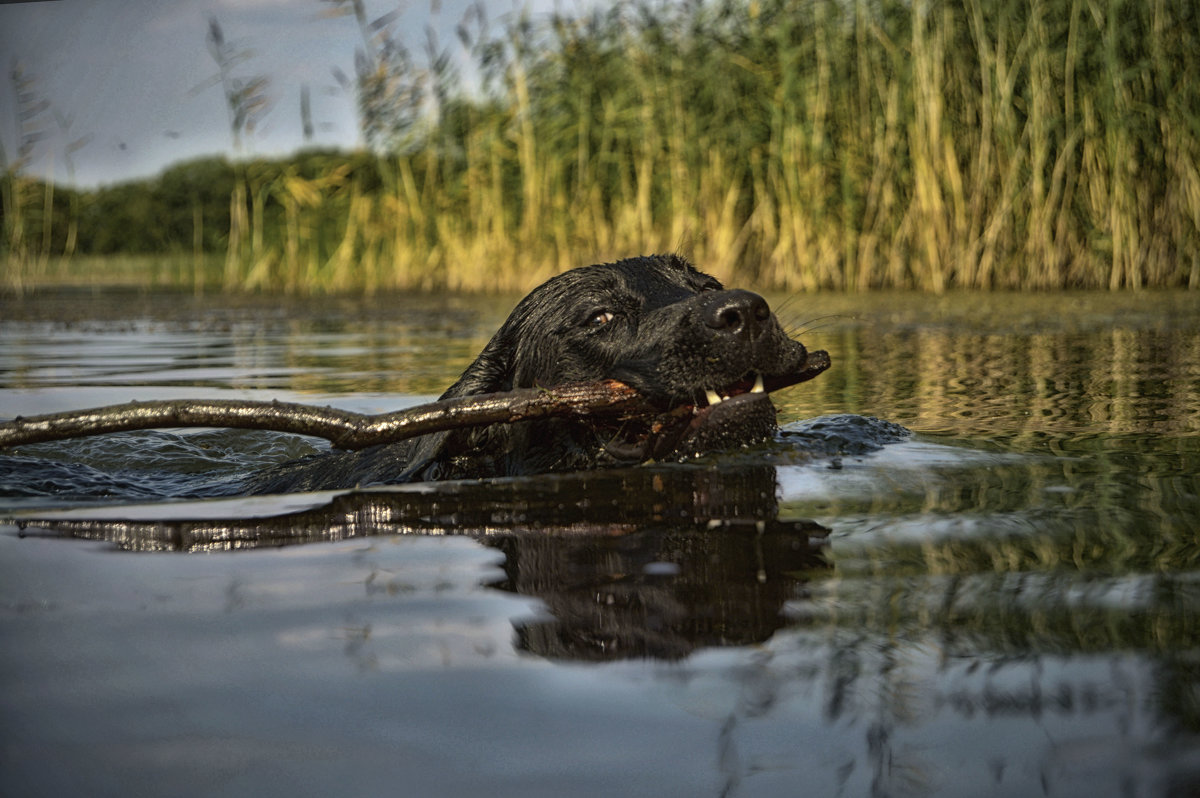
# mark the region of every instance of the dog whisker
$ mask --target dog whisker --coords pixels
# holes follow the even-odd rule
[[[794,325],[790,324],[784,329],[787,335],[794,338],[827,328],[831,325],[834,320],[845,319],[856,319],[857,317],[847,314],[827,314],[827,315],[816,317],[802,322],[798,322]]]

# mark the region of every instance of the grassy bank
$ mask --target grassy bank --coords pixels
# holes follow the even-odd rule
[[[852,0],[720,0],[702,3],[635,3],[581,17],[511,18],[497,31],[475,19],[462,31],[466,49],[484,78],[485,92],[469,94],[435,51],[429,64],[397,66],[384,77],[419,89],[430,116],[388,137],[388,154],[230,165],[224,213],[200,202],[201,184],[184,184],[145,213],[179,220],[163,250],[224,256],[219,282],[227,289],[307,292],[409,288],[524,290],[549,274],[584,263],[651,251],[680,250],[723,279],[780,289],[956,288],[1200,287],[1200,14],[1192,4],[1109,0]],[[5,196],[6,284],[34,281],[46,252],[65,240],[68,218],[48,235],[46,189],[10,175]],[[86,195],[76,204],[82,216],[101,201]],[[74,248],[86,252],[89,245],[78,232]]]
[[[173,290],[190,289],[199,294],[222,288],[224,259],[219,254],[201,254],[199,258],[190,255],[136,254],[113,254],[109,255],[76,255],[69,257],[53,256],[35,264],[35,268],[22,275],[22,284],[4,287],[20,291],[68,287],[168,289]]]

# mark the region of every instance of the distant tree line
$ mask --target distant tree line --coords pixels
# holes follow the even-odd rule
[[[47,227],[44,199],[49,189],[44,181],[30,180],[22,186],[25,202],[23,217],[26,237],[40,253],[48,229],[50,255],[62,254],[66,250],[68,233],[74,223],[77,230],[73,254],[86,255],[139,254],[224,253],[228,245],[230,222],[230,197],[240,171],[255,185],[276,185],[287,174],[313,179],[339,168],[349,167],[349,174],[367,189],[380,187],[378,157],[366,152],[349,153],[331,149],[302,151],[286,159],[249,160],[238,168],[225,156],[207,157],[175,164],[153,177],[84,191],[59,184],[53,188],[50,223]],[[265,201],[264,231],[273,232],[271,246],[279,246],[278,234],[283,230],[283,206],[270,195]]]

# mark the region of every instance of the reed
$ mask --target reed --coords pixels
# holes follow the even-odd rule
[[[921,290],[1200,287],[1200,25],[1191,4],[1113,0],[709,0],[705,2],[624,2],[572,16],[513,14],[495,27],[477,5],[459,27],[462,46],[483,87],[470,87],[451,67],[457,55],[430,37],[421,56],[412,55],[386,20],[371,21],[349,0],[365,36],[357,84],[369,152],[325,160],[316,173],[309,155],[246,173],[229,192],[226,288],[308,292],[413,288],[521,290],[568,266],[646,251],[681,249],[723,279],[788,290],[913,288]],[[189,249],[192,238],[163,247]]]
[[[5,267],[0,287],[21,293],[45,263],[38,248],[46,249],[53,229],[51,220],[47,218],[46,207],[53,208],[53,188],[48,186],[38,192],[38,183],[21,174],[31,160],[36,144],[45,136],[43,119],[49,104],[38,95],[36,78],[26,72],[22,64],[14,58],[8,76],[17,107],[14,115],[16,143],[14,160],[10,163],[7,151],[0,143],[0,211],[3,215],[3,252]],[[42,235],[40,241],[32,236],[28,217],[40,215]],[[46,199],[39,209],[36,204],[40,193]]]
[[[787,289],[1107,287],[1196,286],[1200,238],[1196,126],[1200,45],[1192,12],[1164,2],[1146,5],[1078,0],[971,0],[967,2],[720,2],[628,3],[578,16],[512,17],[494,34],[477,11],[464,41],[486,81],[483,98],[410,73],[407,85],[437,86],[436,123],[409,138],[403,152],[385,157],[383,192],[363,192],[344,218],[347,231],[319,288],[461,287],[522,289],[567,265],[633,252],[682,248],[721,277]],[[429,47],[428,64],[445,63],[445,52]]]

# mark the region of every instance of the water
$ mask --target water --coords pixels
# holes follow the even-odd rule
[[[61,464],[55,497],[10,477],[0,510],[0,552],[0,784],[12,795],[798,795],[1198,795],[1200,782],[1200,296],[1141,295],[796,297],[773,302],[809,345],[831,351],[831,371],[778,397],[785,432],[776,443],[678,466],[473,485],[405,486],[379,492],[176,502],[152,500],[194,480],[297,456],[322,444],[277,434],[218,431],[140,433],[28,447],[19,454]],[[300,303],[165,296],[68,294],[0,303],[0,417],[143,399],[194,397],[278,398],[380,413],[431,399],[460,372],[513,302],[446,297]],[[805,422],[835,412],[899,422],[915,433],[877,449],[859,446],[862,421]]]

